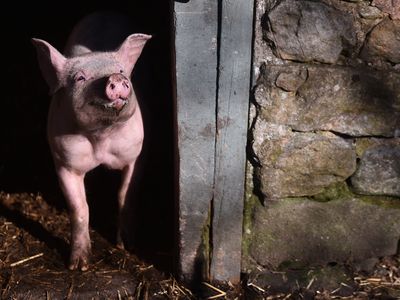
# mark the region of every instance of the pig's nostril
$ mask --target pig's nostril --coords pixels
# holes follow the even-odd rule
[[[115,87],[116,86],[112,83],[110,84],[110,88],[113,90]]]

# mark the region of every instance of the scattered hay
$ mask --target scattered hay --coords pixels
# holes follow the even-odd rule
[[[65,267],[69,246],[69,222],[67,212],[59,210],[48,204],[40,194],[8,194],[0,191],[0,299],[74,299],[78,296],[87,299],[171,299],[175,300],[186,299],[265,299],[269,300],[306,299],[324,300],[329,299],[400,299],[400,260],[399,256],[382,258],[370,274],[353,272],[354,285],[350,286],[343,281],[336,290],[315,290],[316,278],[312,277],[302,286],[298,285],[290,291],[274,291],[268,285],[260,286],[255,280],[247,279],[240,285],[234,285],[230,283],[222,284],[203,282],[195,292],[177,281],[174,277],[162,273],[153,266],[140,261],[135,255],[114,247],[95,231],[90,231],[94,242],[91,268],[86,272],[70,271]],[[348,296],[340,296],[341,287],[354,291]]]

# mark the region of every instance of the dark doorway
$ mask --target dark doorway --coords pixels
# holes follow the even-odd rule
[[[65,208],[63,197],[59,189],[46,139],[46,122],[49,103],[48,89],[40,73],[36,59],[36,53],[30,42],[31,37],[41,38],[49,42],[58,49],[62,50],[68,36],[76,22],[89,13],[100,10],[111,10],[124,13],[129,16],[134,27],[132,33],[137,32],[153,35],[136,66],[133,81],[137,95],[145,107],[147,154],[141,185],[135,206],[134,253],[143,259],[155,264],[168,271],[172,269],[173,255],[173,217],[174,211],[173,194],[173,108],[171,78],[171,26],[170,1],[143,0],[139,1],[120,1],[116,3],[104,3],[96,1],[70,1],[66,2],[38,1],[21,16],[20,12],[22,3],[10,2],[7,11],[16,16],[2,16],[3,58],[5,81],[0,112],[0,190],[9,193],[42,193],[46,201],[61,209]],[[101,169],[88,176],[87,190],[91,208],[91,225],[108,239],[112,239],[113,232],[115,228],[116,198],[119,175]]]

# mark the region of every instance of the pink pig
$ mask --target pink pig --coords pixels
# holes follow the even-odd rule
[[[123,171],[122,182],[118,195],[118,204],[120,215],[124,206],[137,159],[141,151],[144,134],[141,111],[134,92],[130,78],[133,69],[150,35],[140,34],[129,35],[115,51],[103,51],[87,45],[96,45],[96,42],[86,41],[88,37],[95,37],[99,41],[107,43],[107,36],[98,31],[104,21],[96,14],[79,23],[71,35],[65,51],[69,57],[64,56],[46,41],[38,39],[31,39],[36,48],[40,68],[53,96],[50,107],[48,119],[48,139],[60,185],[69,207],[71,227],[71,249],[69,269],[88,270],[91,247],[89,232],[89,212],[85,194],[84,179],[86,173],[100,165]],[[123,247],[121,235],[121,221],[119,221],[117,241],[119,247]],[[106,32],[110,37],[110,29]]]

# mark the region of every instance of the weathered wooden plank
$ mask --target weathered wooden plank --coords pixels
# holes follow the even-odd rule
[[[207,232],[210,207],[213,196],[214,168],[215,140],[215,110],[216,104],[217,56],[218,9],[216,0],[204,0],[200,1],[190,1],[186,3],[175,3],[175,20],[176,88],[178,140],[179,188],[179,254],[178,271],[184,281],[207,279],[209,264],[208,236]]]
[[[214,198],[213,202],[212,239],[213,250],[211,265],[211,278],[215,280],[236,282],[240,281],[240,273],[243,209],[248,115],[251,68],[253,13],[253,0],[222,0],[220,49],[219,70],[219,83],[217,107],[217,129]]]

